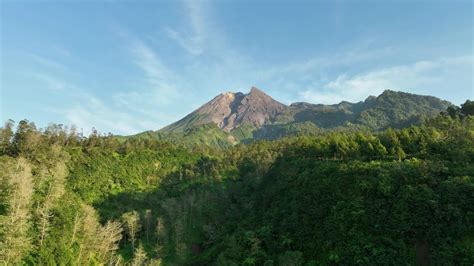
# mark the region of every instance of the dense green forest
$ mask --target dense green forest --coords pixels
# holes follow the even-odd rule
[[[30,121],[7,122],[0,132],[0,262],[4,264],[87,265],[326,265],[474,265],[474,118],[473,102],[467,101],[461,108],[451,107],[444,113],[417,126],[373,132],[359,130],[336,132],[325,131],[310,135],[260,141],[221,148],[210,145],[192,145],[180,143],[178,138],[170,141],[147,138],[120,138],[95,132],[88,137],[78,134],[74,128],[52,125],[39,131]]]

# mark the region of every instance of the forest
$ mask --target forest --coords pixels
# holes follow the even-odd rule
[[[31,121],[7,122],[0,130],[0,264],[5,265],[338,265],[474,265],[474,102],[468,101],[459,108],[449,107],[447,111],[418,125],[379,131],[360,130],[337,132],[323,131],[317,134],[286,137],[274,140],[262,140],[223,148],[206,145],[185,145],[177,140],[170,141],[147,138],[126,138],[95,132],[86,137],[73,128],[53,124],[40,130]]]

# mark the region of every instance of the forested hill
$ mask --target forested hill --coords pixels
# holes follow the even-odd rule
[[[277,139],[282,137],[315,134],[331,131],[382,130],[389,128],[400,128],[420,124],[424,119],[437,115],[453,104],[431,96],[424,96],[387,90],[377,97],[369,96],[365,101],[356,103],[344,102],[332,105],[314,104],[299,102],[287,106],[276,101],[259,89],[253,87],[248,94],[227,92],[219,95],[182,119],[158,131],[147,131],[131,137],[146,138],[173,141],[180,141],[190,144],[197,143],[222,147],[264,139]]]
[[[152,139],[134,138],[119,141],[116,137],[93,134],[87,138],[55,125],[39,131],[32,122],[7,123],[0,131],[0,264],[13,265],[327,265],[474,265],[474,103],[469,101],[460,108],[451,107],[445,112],[417,126],[379,131],[333,132],[316,136],[290,137],[272,141],[262,141],[220,149],[199,145],[189,148]]]

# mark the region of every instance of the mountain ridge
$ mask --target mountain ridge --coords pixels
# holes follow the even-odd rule
[[[431,96],[414,94],[405,92],[386,90],[378,96],[369,96],[364,100],[355,103],[344,101],[334,104],[316,104],[304,102],[297,102],[286,105],[277,101],[260,89],[252,87],[248,93],[236,92],[226,92],[218,95],[181,119],[157,131],[149,131],[141,133],[134,136],[179,142],[184,141],[192,144],[196,143],[214,146],[230,146],[238,143],[262,139],[274,139],[287,136],[317,134],[328,131],[355,130],[382,130],[390,127],[399,128],[419,124],[426,118],[434,116],[447,109],[453,103]]]
[[[380,129],[387,126],[391,122],[374,124],[364,120],[359,116],[369,116],[374,114],[369,109],[374,108],[390,114],[391,109],[406,110],[407,114],[401,113],[401,118],[406,119],[412,116],[411,112],[418,114],[435,113],[445,110],[451,103],[429,95],[420,95],[398,91],[386,90],[378,96],[369,96],[364,100],[355,103],[344,101],[334,104],[317,104],[305,102],[296,102],[286,105],[275,100],[270,96],[256,87],[252,87],[249,93],[245,94],[241,92],[228,92],[220,94],[183,118],[159,130],[165,132],[183,131],[190,128],[211,123],[215,123],[222,130],[229,132],[244,124],[250,125],[258,129],[269,124],[278,124],[292,122],[300,122],[311,121],[323,128],[338,126],[342,123],[326,123],[321,120],[339,117],[344,117],[348,120],[367,125],[376,129]],[[389,118],[396,119],[393,117],[389,115]]]

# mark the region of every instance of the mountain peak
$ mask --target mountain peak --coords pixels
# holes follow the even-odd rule
[[[264,94],[266,95],[263,91],[254,86],[252,86],[250,90],[249,94]]]
[[[252,86],[249,93],[246,95],[249,97],[266,98],[272,100],[274,99],[263,91],[259,89],[256,87]]]
[[[265,124],[273,122],[276,116],[289,107],[275,100],[261,90],[253,86],[248,94],[230,92],[222,93],[190,114],[179,121],[163,129],[165,131],[180,130],[199,125],[213,123],[225,131],[229,131],[243,124],[246,124],[258,128]]]

